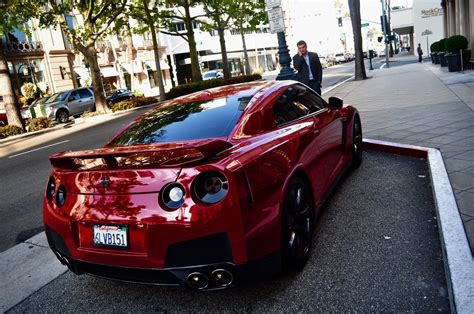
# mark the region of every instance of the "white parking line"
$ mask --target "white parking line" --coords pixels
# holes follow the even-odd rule
[[[379,69],[383,69],[385,67],[386,63],[383,63],[380,67]]]
[[[345,81],[340,82],[337,84],[326,89],[322,91],[321,95],[322,95],[332,90],[349,81],[354,79],[355,77],[355,75],[354,75],[350,77],[349,78],[344,80]]]
[[[48,145],[42,147],[27,151],[17,154],[9,156],[8,158],[12,158],[26,154],[40,150],[46,148],[53,146],[62,144],[68,142],[69,142],[69,140],[65,140],[60,142]]]

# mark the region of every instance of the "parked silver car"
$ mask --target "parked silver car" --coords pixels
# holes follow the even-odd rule
[[[81,88],[59,92],[52,95],[45,103],[46,109],[46,113],[49,118],[57,120],[60,123],[64,123],[68,122],[70,116],[79,115],[88,110],[93,111],[95,110],[95,98],[93,92],[90,88]]]

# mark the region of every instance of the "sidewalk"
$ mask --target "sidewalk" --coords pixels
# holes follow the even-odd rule
[[[370,72],[369,79],[362,81],[350,81],[322,96],[326,99],[332,96],[337,96],[354,105],[360,110],[365,138],[436,148],[441,151],[449,176],[471,249],[474,253],[474,86],[474,71],[449,73],[446,67],[442,68],[430,62],[406,64],[407,61],[416,60],[414,55],[406,55],[390,59],[390,67]]]

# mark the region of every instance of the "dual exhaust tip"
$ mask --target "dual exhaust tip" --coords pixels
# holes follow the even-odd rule
[[[208,276],[201,272],[194,272],[190,273],[187,277],[187,281],[190,286],[196,289],[202,290],[208,287],[211,281],[215,285],[219,287],[225,287],[231,285],[233,282],[233,276],[231,272],[227,270],[223,269],[215,269],[210,276],[210,281]]]

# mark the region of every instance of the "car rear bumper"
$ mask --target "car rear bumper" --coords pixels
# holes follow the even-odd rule
[[[225,246],[231,244],[225,244],[226,234],[218,234],[180,244],[169,248],[167,256],[167,265],[172,265],[176,267],[154,268],[147,268],[125,267],[99,264],[74,259],[61,235],[56,232],[46,224],[45,228],[48,241],[51,248],[61,263],[65,265],[76,274],[88,274],[99,277],[126,282],[155,285],[174,286],[183,286],[194,290],[207,291],[218,290],[233,287],[239,284],[255,280],[270,278],[281,270],[281,258],[279,252],[274,253],[250,262],[242,264],[235,264],[224,255],[216,259],[209,255],[209,252],[199,252],[200,248],[207,244],[211,247],[218,245]],[[217,282],[215,272],[224,272],[230,275],[230,280],[223,282]],[[196,259],[192,265],[181,266],[173,261],[191,260]],[[196,274],[204,280],[199,282],[193,280]],[[204,256],[203,263],[200,263],[198,259]]]

